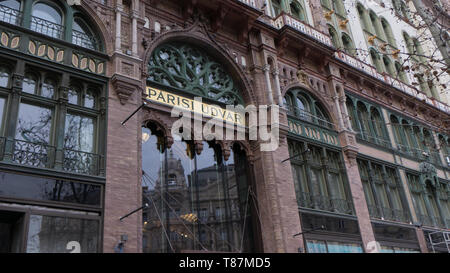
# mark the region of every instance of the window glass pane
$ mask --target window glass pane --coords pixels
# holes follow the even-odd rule
[[[9,71],[5,68],[0,68],[0,87],[8,87],[9,81]],[[1,19],[1,14],[0,17]]]
[[[73,115],[68,113],[66,116],[65,133],[65,147],[66,149],[82,151],[87,152],[93,152],[94,146],[94,119],[77,115]]]
[[[3,117],[5,102],[6,100],[5,99],[0,97],[0,130],[2,127]]]
[[[56,86],[54,82],[52,80],[46,79],[42,85],[41,95],[44,97],[49,98],[53,98],[53,96],[55,92]]]
[[[75,88],[71,87],[68,92],[68,103],[73,104],[78,104],[78,97],[79,91]]]
[[[346,243],[332,242],[327,242],[328,248],[328,252],[331,253],[362,253],[363,251],[361,245],[357,244]]]
[[[27,253],[66,253],[71,252],[67,248],[69,242],[75,242],[79,244],[81,253],[93,253],[97,252],[99,236],[99,222],[96,220],[78,219],[65,217],[59,217],[35,215],[31,215],[29,225],[27,245]]]
[[[95,100],[94,93],[90,91],[87,91],[85,97],[84,103],[84,107],[90,108],[94,108],[95,106]]]
[[[327,253],[327,250],[326,245],[324,241],[312,240],[308,240],[307,243],[307,249],[308,253]]]
[[[26,74],[23,81],[22,91],[27,93],[34,94],[35,94],[37,81],[35,77],[29,74]]]
[[[87,184],[41,177],[29,176],[12,173],[0,172],[0,196],[9,198],[30,199],[40,201],[49,201],[76,204],[80,204],[96,206],[100,206],[101,194],[101,187],[96,185]]]
[[[16,137],[17,139],[37,143],[41,143],[48,144],[50,140],[50,133],[52,121],[52,110],[47,108],[32,105],[24,103],[21,103],[19,109],[18,124],[17,122]]]
[[[380,253],[394,253],[394,249],[391,247],[385,246],[381,246]]]
[[[54,8],[46,4],[42,3],[36,3],[33,8],[32,15],[48,21],[52,23],[58,24],[60,25],[62,21],[61,13]]]

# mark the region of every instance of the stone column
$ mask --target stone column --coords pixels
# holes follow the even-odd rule
[[[120,52],[121,50],[121,14],[123,10],[122,1],[123,0],[118,0],[115,12],[116,12],[116,26],[115,45],[115,50],[116,52]]]
[[[349,143],[344,149],[344,162],[347,174],[349,178],[349,187],[353,198],[353,202],[357,218],[364,250],[368,253],[378,253],[379,251],[375,243],[376,242],[370,219],[369,211],[365,197],[362,183],[360,177],[360,175],[356,158],[357,153],[357,149],[354,148],[355,142],[354,134],[345,131],[341,136],[342,143]]]
[[[270,66],[271,65],[267,64],[265,66],[264,64],[263,70],[265,75],[265,79],[267,88],[267,96],[268,102],[271,106],[273,103],[273,95],[271,83],[270,76]]]
[[[283,105],[283,97],[281,91],[279,75],[279,69],[277,68],[275,68],[273,72],[275,83],[275,87],[278,98],[278,104],[281,108]]]

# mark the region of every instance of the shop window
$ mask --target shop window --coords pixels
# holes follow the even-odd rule
[[[80,219],[67,217],[61,217],[42,215],[31,215],[29,223],[28,235],[26,253],[68,253],[67,246],[69,242],[76,242],[80,247],[80,253],[94,253],[99,251],[99,221],[97,220]]]
[[[143,199],[150,204],[151,209],[147,209],[147,223],[143,231],[147,239],[147,246],[143,251],[154,252],[171,252],[201,250],[236,252],[250,252],[253,246],[251,216],[251,200],[249,199],[248,180],[246,172],[246,156],[237,144],[232,147],[231,154],[226,162],[223,156],[220,147],[210,142],[203,142],[203,148],[200,154],[196,153],[193,143],[188,141],[175,141],[170,148],[165,147],[164,136],[155,124],[149,123],[147,128],[143,128],[142,132],[149,136],[142,144],[142,162],[143,174],[142,183],[148,190],[144,191]],[[177,187],[168,187],[169,181],[174,180],[166,172],[165,166],[170,166],[170,173],[177,173]],[[178,240],[172,240],[164,235],[165,230],[175,230],[182,235]],[[175,209],[179,209],[179,216],[172,220],[167,218]],[[212,238],[224,238],[217,244],[213,243]],[[220,225],[213,225],[211,221],[219,221]],[[245,228],[242,224],[246,222]]]

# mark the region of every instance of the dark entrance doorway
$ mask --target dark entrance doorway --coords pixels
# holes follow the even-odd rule
[[[4,211],[0,210],[0,253],[17,253],[22,252],[22,246],[24,230],[24,222],[25,215],[24,213],[9,211]]]

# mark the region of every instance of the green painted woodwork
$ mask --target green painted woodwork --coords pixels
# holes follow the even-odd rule
[[[222,103],[234,105],[243,105],[244,102],[239,89],[232,77],[220,62],[200,48],[189,44],[176,42],[161,45],[154,50],[150,58],[148,65],[149,81],[173,88]]]

